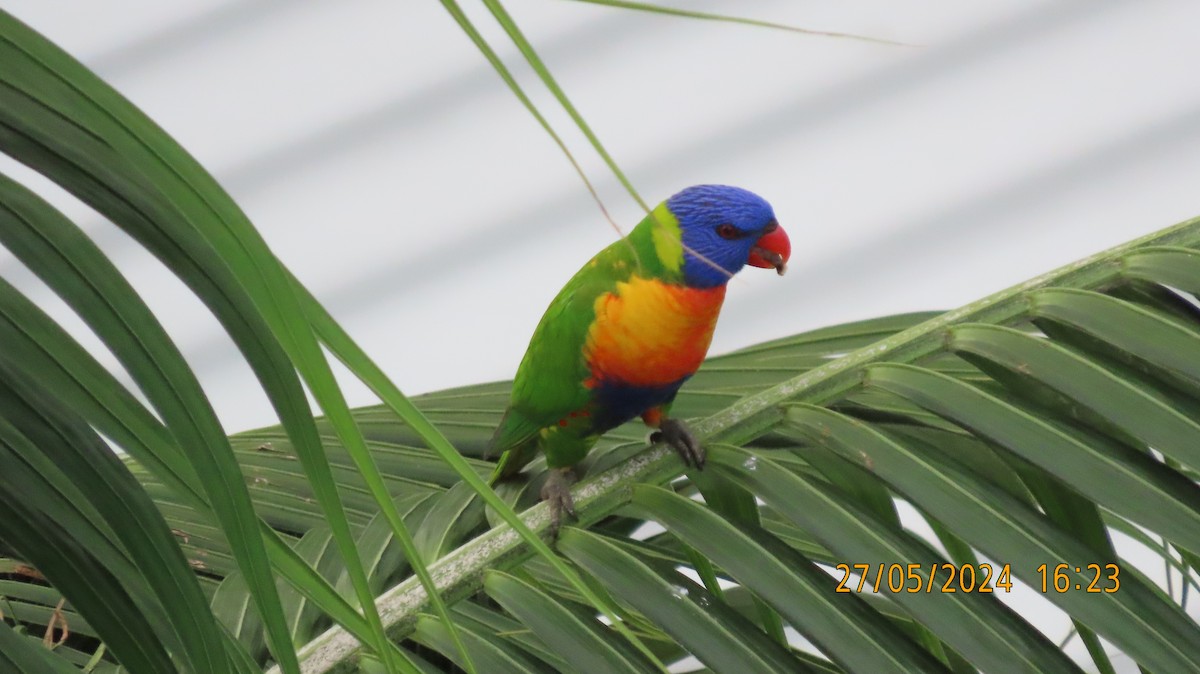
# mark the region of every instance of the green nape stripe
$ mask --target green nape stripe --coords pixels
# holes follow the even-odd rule
[[[680,226],[677,218],[668,208],[666,202],[662,202],[652,212],[647,218],[653,220],[651,234],[656,256],[666,270],[674,274],[679,274],[684,260]]]

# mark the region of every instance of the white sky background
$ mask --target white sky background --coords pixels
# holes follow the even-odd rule
[[[1133,0],[1000,0],[677,2],[676,6],[730,12],[817,29],[860,33],[922,45],[893,47],[652,15],[555,0],[509,0],[506,5],[646,200],[656,202],[689,183],[720,182],[751,188],[771,201],[795,248],[787,277],[749,268],[733,284],[712,350],[717,353],[811,328],[902,311],[955,307],[1083,256],[1200,214],[1199,2]],[[542,310],[574,270],[615,236],[558,150],[503,85],[438,3],[388,0],[173,0],[6,0],[4,7],[82,59],[181,141],[233,194],[276,252],[408,393],[511,377]],[[147,298],[195,367],[230,432],[276,423],[268,403],[214,319],[147,254],[86,208],[46,188],[60,206],[94,236]],[[626,231],[641,214],[527,71],[481,7],[464,3],[571,145]],[[0,273],[76,329],[80,324],[6,252],[0,251]],[[1053,635],[1065,630],[1063,619],[1037,596],[1021,598],[1017,607]],[[347,383],[352,405],[375,402],[363,388]],[[5,159],[0,168],[23,178],[29,174]]]

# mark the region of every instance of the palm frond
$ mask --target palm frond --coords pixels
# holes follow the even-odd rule
[[[953,561],[903,528],[892,501],[909,501],[936,524],[956,564],[988,560],[995,574],[1007,564],[1013,578],[1037,589],[1042,581],[1038,566],[1068,564],[1070,586],[1096,584],[1087,564],[1119,564],[1120,592],[1048,592],[1046,597],[1079,622],[1087,640],[1093,630],[1151,669],[1195,667],[1197,626],[1176,604],[1117,554],[1101,513],[1161,535],[1183,552],[1196,548],[1191,526],[1199,512],[1195,482],[1178,468],[1195,463],[1185,439],[1195,421],[1194,387],[1178,354],[1198,346],[1195,312],[1178,293],[1146,282],[1169,278],[1146,268],[1145,255],[1196,242],[1200,221],[1191,221],[1090,258],[965,307],[888,334],[872,333],[876,325],[854,325],[753,348],[709,361],[678,403],[685,413],[710,415],[694,423],[713,446],[711,471],[762,499],[762,528],[728,513],[702,485],[710,470],[672,486],[679,494],[703,493],[707,504],[677,504],[663,491],[628,485],[667,482],[679,475],[678,459],[666,449],[644,449],[634,428],[615,430],[591,459],[590,475],[576,492],[581,528],[604,527],[615,515],[627,524],[605,536],[627,539],[639,522],[654,521],[668,530],[651,540],[669,550],[674,563],[703,578],[707,571],[687,551],[696,548],[722,581],[745,586],[841,667],[856,671],[899,666],[895,660],[863,660],[862,636],[832,635],[788,612],[801,588],[836,585],[813,564],[847,562],[913,565],[913,584],[931,585],[935,566]],[[987,594],[886,593],[863,604],[895,627],[870,629],[877,636],[895,628],[905,647],[883,639],[874,651],[881,658],[905,658],[903,669],[935,671],[963,660],[988,670],[1021,657],[1042,672],[1078,669],[1055,644],[999,602]],[[488,531],[432,566],[435,578],[453,602],[479,590],[482,570],[508,568],[526,557],[502,527]],[[393,635],[406,634],[422,603],[421,590],[407,580],[381,597]],[[308,646],[303,655],[355,647],[334,630]],[[751,571],[770,563],[792,570],[786,586],[766,584]],[[1153,328],[1181,341],[1173,349],[1155,349]],[[476,439],[458,438],[464,453],[478,447],[489,424],[484,422]],[[655,624],[628,603],[630,626]],[[546,524],[541,507],[525,515],[535,531]],[[1178,248],[1172,249],[1170,279],[1179,284]],[[1120,317],[1099,324],[1097,304]],[[749,617],[771,633],[760,606]],[[608,576],[607,587],[622,602],[636,601],[619,593]],[[721,538],[720,531],[738,532],[750,538]],[[551,583],[544,590],[571,596]],[[702,520],[713,528],[690,529]]]

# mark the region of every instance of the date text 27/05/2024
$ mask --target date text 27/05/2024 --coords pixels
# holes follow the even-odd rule
[[[842,575],[836,587],[837,593],[874,592],[908,593],[931,592],[949,593],[962,592],[992,593],[996,591],[1012,592],[1011,564],[994,565],[987,563],[954,565],[950,563],[891,563],[876,563],[839,563],[834,566]],[[1120,589],[1120,567],[1114,563],[1092,563],[1075,565],[1060,563],[1055,565],[1041,564],[1036,569],[1038,581],[1032,585],[1043,593],[1077,591],[1091,593],[1114,593]],[[858,576],[857,583],[852,579],[853,574]]]

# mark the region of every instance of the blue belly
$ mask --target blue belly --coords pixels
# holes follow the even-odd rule
[[[682,385],[689,377],[684,377],[677,381],[663,386],[653,387],[632,386],[618,382],[601,382],[592,391],[593,402],[591,409],[592,426],[595,433],[600,434],[635,418],[650,409],[671,402]]]

